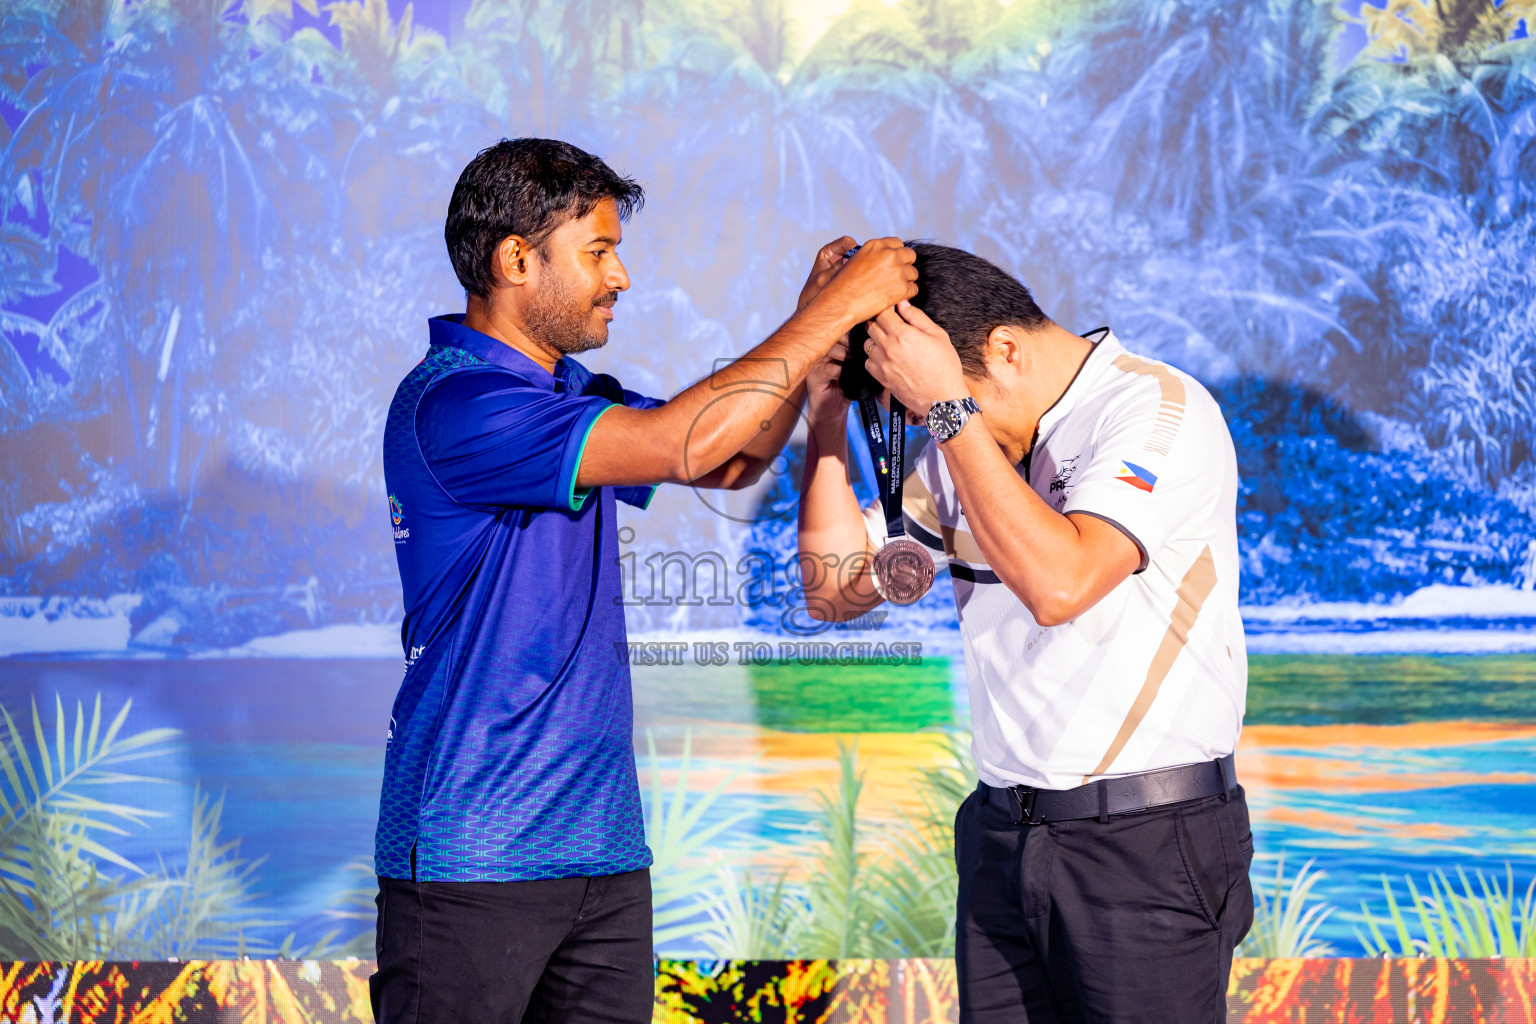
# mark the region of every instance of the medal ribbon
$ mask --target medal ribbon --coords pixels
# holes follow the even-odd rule
[[[888,431],[882,431],[879,407],[873,398],[860,398],[859,410],[877,479],[877,488],[885,515],[888,540],[905,536],[902,507],[904,483],[904,443],[905,409],[900,401],[891,396]]]

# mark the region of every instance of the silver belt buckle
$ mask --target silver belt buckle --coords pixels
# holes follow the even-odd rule
[[[1018,816],[1014,824],[1033,826],[1043,823],[1044,819],[1036,816],[1036,807],[1038,792],[1036,788],[1019,785],[1009,787],[1009,791],[1014,798],[1015,803],[1018,808]]]

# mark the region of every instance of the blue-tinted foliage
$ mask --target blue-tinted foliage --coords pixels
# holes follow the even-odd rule
[[[1246,603],[1267,604],[1283,600],[1354,599],[1382,602],[1429,583],[1470,584],[1508,581],[1532,538],[1532,518],[1514,505],[1466,484],[1443,454],[1426,449],[1381,451],[1372,430],[1331,401],[1300,386],[1240,378],[1215,389],[1215,395],[1229,415],[1240,468],[1239,525],[1243,557],[1242,595]]]
[[[344,0],[317,8],[334,34],[295,26],[292,6],[272,0],[16,0],[0,19],[0,381],[0,561],[9,593],[143,595],[132,624],[192,645],[227,645],[263,632],[400,614],[379,475],[379,434],[389,393],[423,348],[423,319],[462,301],[440,244],[441,216],[459,167],[499,135],[560,134],[644,181],[651,198],[625,245],[637,290],[625,298],[605,366],[649,392],[668,392],[758,339],[785,315],[813,248],[839,233],[926,236],[972,247],[1018,272],[1058,321],[1083,331],[1108,321],[1131,347],[1171,360],[1213,385],[1232,423],[1243,467],[1244,600],[1391,598],[1429,583],[1511,581],[1533,532],[1536,486],[1536,43],[1494,21],[1442,33],[1389,61],[1332,0],[1119,0],[855,4],[820,40],[801,39],[777,2],[477,0],[447,40],[381,0]],[[788,518],[747,530],[696,506],[665,524],[636,519],[658,548],[786,549]]]

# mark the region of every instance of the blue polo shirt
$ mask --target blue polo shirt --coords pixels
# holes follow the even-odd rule
[[[390,407],[384,435],[384,470],[405,611],[402,634],[407,669],[392,711],[376,844],[376,871],[386,877],[432,881],[505,881],[607,875],[649,867],[632,741],[632,699],[629,669],[619,654],[625,639],[615,522],[615,499],[645,507],[654,487],[578,489],[575,482],[583,448],[596,419],[615,403],[646,409],[663,403],[624,390],[612,376],[594,374],[567,357],[551,373],[505,344],[462,325],[460,315],[431,319],[428,355],[402,381]]]

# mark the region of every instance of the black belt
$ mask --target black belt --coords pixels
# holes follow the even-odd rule
[[[1014,814],[1016,825],[1036,825],[1047,822],[1095,818],[1105,822],[1112,815],[1133,813],[1164,805],[1217,796],[1226,797],[1237,785],[1234,754],[1213,761],[1100,780],[1069,790],[1052,790],[1021,786],[998,788],[979,782],[978,792],[984,801]]]

